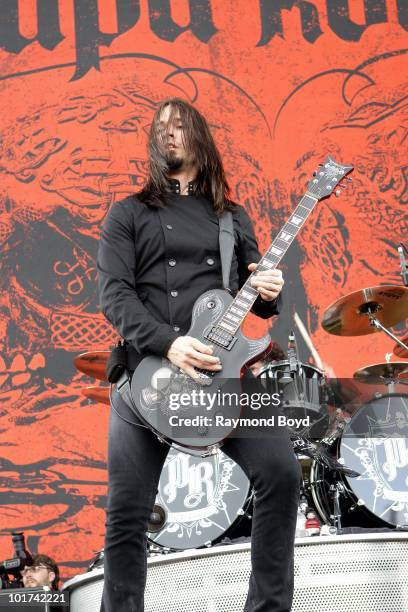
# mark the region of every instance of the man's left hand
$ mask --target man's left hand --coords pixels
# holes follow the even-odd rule
[[[276,269],[259,271],[251,278],[251,286],[257,289],[262,299],[266,301],[272,301],[278,296],[282,289],[284,282],[281,270]],[[247,268],[252,272],[256,270],[257,264],[252,262]]]

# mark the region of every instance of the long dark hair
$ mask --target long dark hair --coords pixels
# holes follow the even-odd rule
[[[183,99],[174,97],[166,99],[159,104],[154,114],[150,130],[148,142],[149,166],[147,182],[141,191],[136,194],[139,200],[153,207],[161,207],[165,205],[164,198],[169,189],[169,185],[167,175],[169,170],[163,152],[163,130],[159,125],[160,117],[164,109],[169,105],[170,111],[167,126],[167,131],[179,114],[183,127],[183,143],[186,150],[192,153],[197,167],[197,175],[193,188],[193,193],[204,197],[213,203],[214,209],[218,216],[234,205],[230,200],[230,188],[227,181],[222,161],[206,120],[199,111]]]

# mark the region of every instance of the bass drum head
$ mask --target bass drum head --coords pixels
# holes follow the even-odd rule
[[[401,394],[389,394],[374,399],[361,407],[345,427],[340,442],[337,442],[337,456],[347,466],[360,473],[360,477],[354,478],[339,475],[342,491],[340,498],[343,526],[378,527],[396,527],[408,525],[408,396]],[[330,493],[330,485],[335,485],[334,474],[315,463],[312,468],[311,477],[312,495],[319,513],[326,522],[334,522],[329,518],[333,511],[333,503]]]
[[[165,510],[165,521],[163,527],[157,532],[148,532],[149,540],[162,547],[177,550],[202,547],[210,544],[231,532],[231,528],[243,515],[251,500],[249,481],[240,466],[221,451],[212,456],[204,458],[190,455],[171,448],[161,474],[155,505]]]

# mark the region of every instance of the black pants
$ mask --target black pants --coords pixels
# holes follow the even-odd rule
[[[147,565],[146,556],[146,529],[148,520],[154,504],[161,472],[169,447],[159,441],[149,429],[127,423],[111,408],[108,458],[109,486],[105,551],[105,580],[101,612],[143,612]],[[222,447],[223,452],[241,466],[254,487],[255,495],[251,541],[252,570],[245,612],[290,612],[293,595],[293,570],[294,542],[301,470],[293,450],[289,435],[282,434],[272,438],[256,439],[229,439]],[[130,421],[136,422],[136,417],[115,390],[112,397],[113,404],[119,414]]]

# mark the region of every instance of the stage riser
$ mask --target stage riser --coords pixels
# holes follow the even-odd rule
[[[292,612],[408,612],[408,539],[400,534],[381,536],[374,540],[361,536],[334,538],[314,538],[298,541],[295,550],[295,593]],[[250,570],[250,545],[234,545],[173,555],[166,555],[150,559],[145,604],[145,612],[240,612],[244,606]],[[71,612],[99,612],[103,583],[103,571],[98,571],[73,579],[64,586],[71,592]]]

